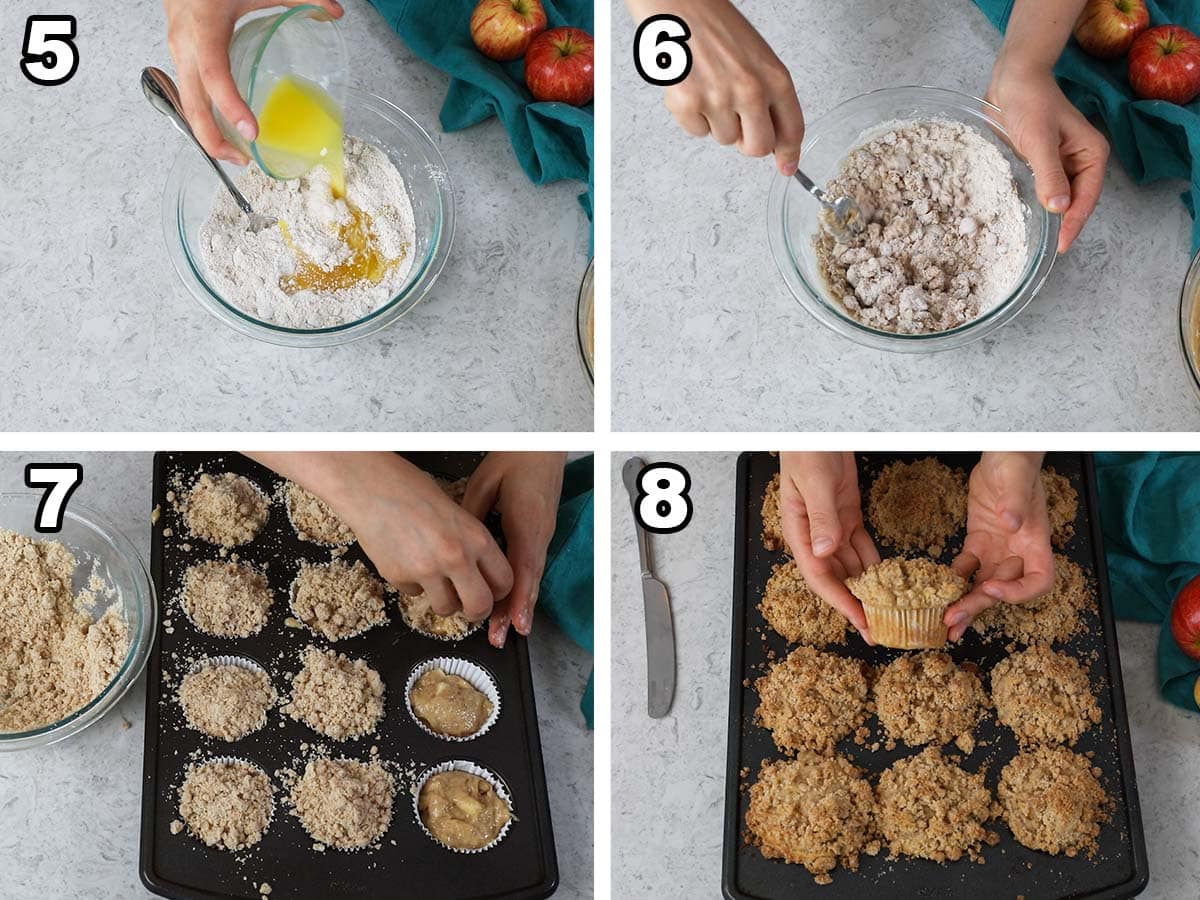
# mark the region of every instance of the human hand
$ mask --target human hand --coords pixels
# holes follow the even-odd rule
[[[481,521],[493,509],[499,513],[507,547],[507,559],[513,575],[511,591],[496,601],[489,626],[489,641],[498,648],[505,645],[510,624],[523,636],[529,636],[549,544],[554,534],[563,480],[565,453],[495,452],[488,454],[469,479],[462,507]]]
[[[779,172],[790,177],[797,169],[804,132],[804,117],[790,74],[759,33],[728,0],[627,0],[627,4],[637,23],[658,13],[671,13],[685,20],[691,32],[692,67],[684,81],[665,89],[666,106],[685,131],[698,138],[710,134],[721,145],[736,145],[744,155],[759,157],[774,153]]]
[[[963,549],[951,566],[967,580],[974,574],[975,584],[971,591],[947,609],[944,620],[949,629],[949,640],[958,640],[977,614],[998,602],[1021,603],[1046,594],[1054,587],[1055,571],[1045,493],[1041,476],[1042,453],[988,453],[984,454],[970,476],[969,488],[967,533]]]
[[[781,454],[780,510],[785,540],[810,588],[849,620],[867,642],[871,643],[862,605],[845,586],[846,578],[859,575],[866,568],[880,561],[880,555],[864,525],[856,465],[853,453],[798,452]]]
[[[210,155],[243,166],[250,161],[238,148],[224,138],[217,125],[212,109],[214,103],[223,116],[248,142],[257,138],[258,126],[254,115],[239,93],[231,71],[228,51],[235,25],[241,16],[254,11],[276,6],[294,7],[304,2],[319,6],[333,18],[340,18],[344,12],[337,0],[163,0],[166,13],[168,45],[176,66],[184,115],[200,143]]]
[[[1001,109],[1000,117],[1015,146],[1032,164],[1039,201],[1052,212],[1065,214],[1056,252],[1064,253],[1071,247],[1096,207],[1102,191],[1109,148],[1107,140],[1066,97],[1056,83],[1051,66],[1013,61],[1003,53],[995,67],[987,99]]]

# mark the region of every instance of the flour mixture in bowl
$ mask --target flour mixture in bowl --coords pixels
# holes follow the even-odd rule
[[[279,225],[254,234],[247,230],[247,219],[229,194],[221,191],[200,233],[200,249],[209,279],[227,301],[258,320],[294,329],[331,328],[359,320],[391,301],[403,288],[414,262],[415,225],[412,203],[402,175],[384,151],[358,138],[345,138],[345,197],[336,197],[329,170],[319,165],[299,180],[277,181],[252,164],[237,181],[255,212],[279,219]]]
[[[826,189],[831,197],[848,196],[856,200],[868,222],[865,229],[847,241],[823,227],[814,238],[817,263],[827,289],[848,315],[871,328],[899,334],[925,334],[950,330],[974,320],[1004,300],[1014,289],[1026,265],[1026,211],[1017,191],[1011,167],[998,148],[970,125],[946,120],[892,122],[852,151]]]

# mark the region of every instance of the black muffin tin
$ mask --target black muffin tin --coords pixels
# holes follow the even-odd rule
[[[270,883],[273,898],[374,898],[403,895],[425,898],[543,898],[555,892],[558,874],[527,643],[513,634],[502,651],[489,646],[485,628],[456,643],[426,637],[405,626],[395,601],[388,601],[389,624],[332,644],[302,628],[287,628],[289,587],[301,561],[328,562],[331,549],[298,539],[282,503],[273,502],[268,522],[256,540],[235,550],[243,561],[265,568],[276,599],[262,632],[241,640],[201,634],[192,624],[175,599],[188,565],[219,557],[217,547],[192,536],[165,497],[176,475],[187,489],[201,468],[213,475],[227,470],[246,476],[272,498],[283,479],[237,453],[157,453],[154,470],[154,504],[162,511],[152,537],[152,575],[164,608],[148,666],[140,868],[142,880],[151,891],[171,898],[260,898],[259,884]],[[399,778],[391,825],[376,850],[313,852],[314,842],[284,804],[284,791],[273,773],[284,766],[303,771],[301,743],[329,745],[333,755],[367,760],[373,744],[383,760],[415,765],[418,772],[444,761],[464,758],[499,775],[511,794],[515,822],[497,846],[478,854],[455,853],[432,842],[416,821],[411,797]],[[367,660],[386,682],[385,715],[374,734],[338,744],[273,709],[264,728],[236,743],[213,740],[187,727],[173,694],[186,656],[244,655],[266,668],[279,695],[286,698],[291,686],[284,673],[300,669],[299,652],[309,643]],[[274,820],[261,842],[249,851],[236,854],[209,848],[186,832],[172,836],[169,824],[179,817],[177,788],[196,749],[201,759],[230,755],[255,763],[271,776],[276,790]],[[407,679],[416,664],[434,656],[460,656],[479,664],[495,678],[501,697],[501,715],[487,733],[469,742],[445,741],[426,734],[408,715],[403,698]],[[455,480],[473,471],[482,455],[459,453],[416,453],[403,456],[432,474]],[[369,561],[355,543],[343,559]],[[171,672],[171,685],[163,684],[164,666]],[[170,620],[174,633],[167,633],[163,621]]]
[[[1147,884],[1148,870],[1116,637],[1101,536],[1094,467],[1089,454],[1049,454],[1045,463],[1070,479],[1080,498],[1075,535],[1063,552],[1082,566],[1096,584],[1099,612],[1086,615],[1087,632],[1057,646],[1087,666],[1104,720],[1082,736],[1073,750],[1095,753],[1093,764],[1102,770],[1101,783],[1117,805],[1110,822],[1102,828],[1096,858],[1056,856],[1024,848],[999,819],[988,825],[1002,837],[997,847],[983,847],[984,865],[964,859],[944,865],[903,857],[889,862],[886,847],[875,858],[862,854],[858,872],[835,868],[830,885],[818,885],[804,867],[764,858],[757,847],[745,844],[749,791],[764,761],[783,758],[767,730],[752,721],[759,701],[752,682],[764,672],[770,650],[781,660],[793,647],[771,629],[757,608],[774,565],[787,559],[785,553],[767,551],[761,543],[761,501],[770,481],[779,469],[779,458],[764,452],[742,454],[738,460],[731,678],[722,884],[727,898],[792,898],[808,896],[831,900],[880,896],[924,898],[969,896],[974,899],[1121,898],[1137,895]],[[1018,750],[1011,731],[995,722],[993,711],[974,732],[980,745],[960,763],[972,772],[986,765],[986,782],[994,794],[1002,767]],[[881,746],[874,752],[847,736],[836,748],[866,772],[872,785],[892,762],[920,751],[898,743],[894,751],[886,751],[879,722],[873,715],[866,723]],[[933,455],[968,474],[980,455],[951,453],[869,454],[857,456],[864,507],[873,479],[887,463]],[[948,651],[955,660],[978,663],[985,689],[990,689],[990,669],[1007,654],[1003,636],[986,643],[970,628],[965,637]],[[876,665],[895,659],[903,651],[867,646],[853,633],[845,646],[825,648]],[[962,544],[962,531],[948,543],[941,561],[949,563]],[[895,555],[898,551],[878,543],[882,556]],[[951,743],[942,752],[962,756]]]

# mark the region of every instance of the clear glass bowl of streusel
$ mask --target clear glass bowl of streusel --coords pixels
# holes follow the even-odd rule
[[[775,174],[768,201],[768,237],[773,257],[790,291],[806,311],[828,328],[859,343],[881,350],[904,352],[931,352],[959,347],[992,333],[1015,317],[1031,301],[1045,281],[1055,261],[1061,216],[1047,212],[1038,201],[1031,167],[1009,143],[998,118],[998,109],[985,101],[951,90],[918,85],[881,89],[847,100],[807,126],[801,161],[802,169],[821,187],[837,176],[848,155],[888,124],[900,122],[945,121],[969,125],[998,150],[1011,167],[1016,190],[1025,211],[1026,237],[1020,275],[1008,293],[974,318],[948,330],[925,333],[897,333],[876,328],[859,321],[835,298],[819,265],[814,238],[821,226],[822,206],[794,180]]]
[[[1180,337],[1181,347],[1192,385],[1195,389],[1197,397],[1200,398],[1200,253],[1197,253],[1192,262],[1182,290],[1180,309]]]
[[[408,114],[382,97],[351,87],[345,87],[344,132],[348,138],[359,138],[383,151],[403,177],[412,207],[415,233],[411,265],[399,291],[388,301],[362,317],[330,327],[291,328],[252,315],[222,295],[207,273],[200,246],[200,233],[219,192],[226,191],[205,160],[189,142],[182,142],[166,185],[162,206],[163,226],[169,257],[181,280],[202,307],[239,333],[273,344],[296,347],[325,347],[348,343],[374,333],[394,323],[430,293],[449,256],[455,229],[453,189],[444,159],[427,132]],[[227,165],[226,170],[236,180],[241,170]]]
[[[76,564],[68,593],[77,600],[92,601],[73,606],[84,618],[67,620],[77,629],[86,621],[97,622],[110,615],[115,626],[124,632],[125,651],[105,660],[105,667],[95,666],[95,672],[113,670],[89,701],[53,721],[17,730],[0,730],[0,751],[27,749],[55,743],[78,734],[112,710],[139,677],[146,664],[157,626],[157,605],[155,591],[145,563],[137,549],[112,523],[77,501],[69,502],[59,534],[38,534],[33,527],[42,496],[32,492],[0,493],[0,529],[38,541],[53,541],[62,545],[74,555]],[[89,634],[79,642],[93,655],[105,636]],[[0,662],[12,665],[19,656],[15,654]],[[0,688],[11,673],[0,673]],[[20,686],[25,691],[33,687],[26,682]],[[66,682],[73,676],[63,673],[61,678]],[[89,666],[96,661],[89,656],[86,661]],[[114,641],[108,646],[120,648]]]

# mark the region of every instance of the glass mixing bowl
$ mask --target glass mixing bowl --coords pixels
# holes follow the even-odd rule
[[[182,144],[168,178],[162,205],[163,226],[170,258],[183,283],[203,307],[227,325],[245,335],[274,344],[298,347],[321,347],[346,343],[369,335],[395,322],[428,294],[447,261],[453,239],[455,218],[452,186],[443,158],[427,133],[409,115],[382,98],[354,88],[345,88],[346,134],[366,140],[386,152],[405,180],[415,217],[416,234],[413,265],[401,290],[387,303],[361,319],[324,329],[291,329],[250,316],[225,298],[205,276],[205,266],[199,251],[199,231],[211,211],[217,192],[225,190],[207,163],[190,143]]]
[[[76,501],[71,502],[65,515],[61,533],[41,536],[34,531],[33,526],[41,495],[30,492],[0,493],[0,527],[40,540],[55,540],[65,545],[75,554],[78,564],[74,587],[76,592],[86,587],[94,571],[115,591],[114,603],[118,604],[128,630],[130,644],[126,657],[111,683],[87,705],[58,722],[30,731],[0,733],[0,751],[24,749],[51,744],[73,736],[100,719],[116,705],[140,675],[146,663],[155,633],[157,618],[157,606],[155,592],[145,564],[135,547],[107,520]]]
[[[1197,253],[1192,262],[1182,290],[1180,308],[1180,343],[1185,363],[1199,399],[1200,397],[1200,253]]]
[[[957,121],[971,125],[994,144],[1011,165],[1019,195],[1028,212],[1024,270],[1009,294],[979,317],[954,329],[931,334],[896,334],[871,328],[853,319],[827,290],[817,264],[813,242],[822,206],[793,179],[776,174],[768,199],[768,236],[772,255],[791,292],[807,311],[832,330],[859,343],[884,351],[929,352],[959,347],[990,334],[1015,317],[1039,291],[1055,261],[1061,216],[1047,212],[1037,200],[1031,166],[1011,147],[997,118],[998,109],[985,101],[950,90],[930,87],[906,86],[878,90],[849,99],[807,126],[801,161],[804,171],[820,186],[833,179],[847,155],[863,141],[861,137],[895,120],[938,119]]]
[[[345,86],[349,80],[349,57],[340,29],[324,10],[305,3],[278,14],[247,19],[234,33],[229,50],[231,70],[240,93],[256,117],[260,117],[267,99],[278,81],[286,76],[298,77],[323,89],[340,109],[345,107]],[[223,135],[244,153],[256,160],[267,174],[284,180],[299,177],[307,171],[307,163],[246,141],[214,105],[214,115]]]
[[[594,258],[589,263],[579,289],[576,307],[577,343],[582,365],[590,385],[594,388],[594,285],[593,280]]]

